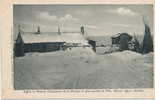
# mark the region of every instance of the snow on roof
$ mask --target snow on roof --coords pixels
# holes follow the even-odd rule
[[[115,38],[119,36],[120,36],[121,33],[119,33],[114,35],[110,38]]]
[[[36,34],[32,33],[34,34],[30,33],[22,33],[21,36],[22,34],[22,38],[25,44],[26,43],[34,43],[49,42],[62,42],[71,43],[75,43],[88,44],[86,39],[84,38],[82,34],[78,33],[73,33],[75,34],[71,33],[70,33],[59,35],[43,34],[45,33],[40,34]]]
[[[110,38],[116,38],[123,34],[125,34],[129,36],[131,36],[127,33],[119,33],[114,35]]]

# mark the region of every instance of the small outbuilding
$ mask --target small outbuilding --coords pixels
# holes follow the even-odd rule
[[[92,47],[93,51],[96,52],[96,41],[92,40],[88,40],[88,42]]]
[[[112,47],[114,45],[118,46],[120,51],[127,50],[129,50],[129,43],[132,39],[132,36],[127,33],[119,33],[111,37],[112,41]]]

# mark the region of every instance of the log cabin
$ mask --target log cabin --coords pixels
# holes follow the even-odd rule
[[[118,46],[120,51],[127,50],[129,50],[129,43],[132,39],[132,36],[127,33],[119,33],[111,37],[112,41],[112,47],[114,45]]]

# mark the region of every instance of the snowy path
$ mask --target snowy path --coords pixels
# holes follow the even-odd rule
[[[113,88],[117,89],[118,88],[149,88],[153,87],[153,66],[152,62],[149,61],[152,60],[152,59],[150,55],[146,56],[138,54],[134,54],[134,53],[128,51],[103,55],[97,55],[92,52],[88,50],[86,51],[88,52],[78,50],[79,52],[72,50],[74,51],[64,52],[55,52],[44,54],[34,55],[30,55],[23,57],[19,58],[15,58],[15,88],[18,89],[70,89],[74,88],[79,89],[90,89]]]

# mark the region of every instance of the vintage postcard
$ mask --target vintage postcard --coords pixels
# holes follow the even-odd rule
[[[154,33],[154,4],[153,0],[147,1],[128,1],[124,2],[118,1],[102,1],[89,0],[84,2],[80,1],[44,1],[38,0],[26,1],[13,0],[15,1],[5,1],[1,9],[4,14],[1,19],[3,23],[2,27],[3,39],[2,44],[3,48],[1,53],[2,57],[2,94],[3,98],[82,98],[155,98],[154,77],[154,45],[153,41]]]

